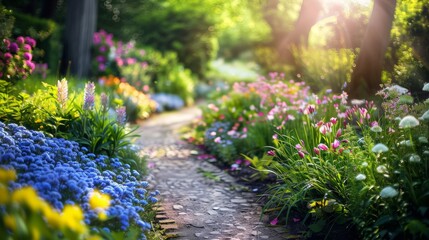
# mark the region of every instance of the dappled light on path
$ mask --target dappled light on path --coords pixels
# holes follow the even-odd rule
[[[178,112],[172,112],[159,115],[142,123],[139,130],[140,137],[137,143],[143,147],[143,151],[150,156],[149,163],[151,170],[151,180],[157,189],[161,191],[161,212],[158,216],[161,226],[165,226],[166,232],[178,237],[178,239],[282,239],[293,237],[287,234],[287,228],[270,226],[265,216],[260,219],[261,213],[261,205],[257,203],[258,197],[250,191],[244,191],[245,187],[237,184],[235,179],[216,167],[204,160],[197,159],[198,149],[194,146],[180,140],[179,129],[189,123],[201,113],[195,106]]]

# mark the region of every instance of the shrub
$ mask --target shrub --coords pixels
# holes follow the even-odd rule
[[[0,44],[0,78],[10,82],[15,83],[20,80],[27,78],[35,68],[35,63],[34,65],[32,51],[36,44],[36,42],[33,38],[29,37],[25,37],[20,36],[14,41],[7,39],[2,39],[2,42]]]

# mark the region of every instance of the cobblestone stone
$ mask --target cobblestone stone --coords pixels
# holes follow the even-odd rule
[[[150,173],[149,180],[161,192],[160,199],[166,215],[169,219],[174,219],[177,225],[178,239],[274,239],[285,239],[284,233],[273,227],[267,227],[265,223],[260,224],[261,207],[256,203],[257,197],[254,193],[235,190],[237,185],[234,178],[226,174],[208,162],[197,159],[198,149],[180,140],[178,129],[182,126],[189,123],[199,114],[199,110],[195,107],[176,112],[158,115],[141,123],[138,132],[141,136],[136,142],[143,147],[142,151],[149,156]],[[214,181],[203,176],[201,169],[206,172],[210,172],[220,177],[221,181]]]

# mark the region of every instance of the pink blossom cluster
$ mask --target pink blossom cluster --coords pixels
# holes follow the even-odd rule
[[[35,68],[35,64],[33,61],[32,49],[36,46],[36,42],[32,37],[28,37],[18,36],[15,41],[8,39],[3,39],[0,43],[0,78],[10,82],[15,82],[22,79],[26,79],[33,71]]]
[[[124,44],[122,41],[115,42],[113,39],[113,35],[108,33],[104,29],[94,33],[93,40],[94,51],[95,57],[95,66],[99,75],[105,75],[108,70],[109,65],[115,64],[119,67],[136,64],[138,63],[140,64],[142,68],[146,68],[149,65],[145,62],[139,63],[137,60],[135,57],[127,57],[131,50],[135,49],[135,42],[133,41]],[[138,53],[142,56],[145,56],[145,51],[142,50]]]

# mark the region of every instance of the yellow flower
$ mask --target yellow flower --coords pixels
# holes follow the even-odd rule
[[[85,233],[87,229],[86,228],[85,224],[83,222],[84,216],[82,211],[80,207],[73,205],[66,205],[61,216],[62,222],[65,225],[63,226],[69,228],[69,229],[78,233]]]
[[[36,191],[31,187],[22,187],[24,188],[16,189],[12,194],[12,202],[17,203],[25,204],[30,207],[33,211],[41,210],[42,204],[40,203],[44,201],[38,196]]]
[[[98,214],[98,218],[102,221],[108,220],[107,219],[107,213],[106,215],[105,211],[100,211]]]
[[[0,183],[9,183],[7,182],[16,180],[16,174],[15,170],[8,170],[1,168],[0,169]]]
[[[89,204],[92,210],[93,209],[107,209],[110,205],[110,196],[102,193],[97,190],[96,190],[92,192],[92,193],[89,200]]]
[[[0,205],[3,205],[9,202],[9,192],[7,188],[1,184],[0,185]]]
[[[44,216],[47,223],[51,226],[55,228],[60,228],[58,227],[62,226],[62,219],[60,213],[54,209],[51,208],[50,205],[45,202],[43,205],[42,210]]]
[[[9,215],[4,215],[3,218],[4,223],[6,227],[14,231],[16,230],[17,225],[16,220],[13,216]]]
[[[32,237],[33,240],[40,240],[41,238],[41,234],[39,229],[35,226],[34,225],[31,229]]]
[[[95,235],[90,235],[90,236],[85,239],[88,240],[101,240],[103,239],[99,236]]]

